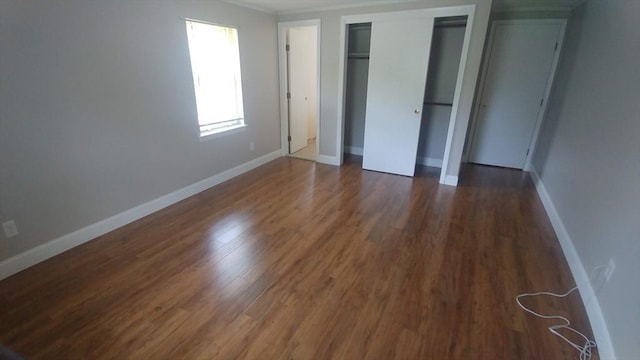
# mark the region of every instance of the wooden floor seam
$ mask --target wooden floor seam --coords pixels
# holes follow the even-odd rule
[[[554,322],[533,317],[518,308],[514,297],[523,292],[568,290],[574,282],[556,236],[527,172],[475,165],[463,165],[458,188],[438,184],[439,169],[419,167],[413,178],[362,170],[360,157],[348,156],[341,168],[287,157],[276,160],[0,281],[0,343],[28,359],[479,359],[576,359],[577,352],[546,329]],[[577,292],[564,299],[538,298],[525,300],[531,308],[568,317],[575,328],[593,338],[583,304]]]

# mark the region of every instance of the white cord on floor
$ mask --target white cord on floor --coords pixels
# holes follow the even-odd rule
[[[579,360],[587,360],[591,359],[592,353],[592,349],[598,345],[595,342],[580,332],[570,326],[571,324],[567,318],[557,315],[544,315],[536,312],[523,305],[520,300],[521,298],[538,296],[543,295],[552,296],[558,298],[564,298],[579,288],[576,286],[563,294],[559,294],[548,292],[526,293],[521,294],[516,297],[516,302],[523,310],[540,318],[547,319],[555,319],[562,320],[564,324],[553,325],[548,328],[551,333],[561,338],[568,343],[580,353]],[[558,331],[562,329],[570,331],[580,336],[584,341],[584,345],[577,344],[566,337]],[[602,268],[607,268],[607,266],[598,266],[592,270],[589,280],[590,283],[595,271]]]

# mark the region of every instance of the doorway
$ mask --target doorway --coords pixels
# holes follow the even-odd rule
[[[281,116],[281,141],[283,155],[315,161],[317,157],[319,144],[319,114],[320,90],[319,86],[320,52],[320,20],[311,20],[306,21],[278,23],[280,80]]]

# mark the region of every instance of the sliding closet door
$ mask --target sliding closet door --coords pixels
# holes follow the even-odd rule
[[[400,19],[372,21],[372,27],[363,154],[363,168],[365,169],[410,176],[414,175],[424,95],[434,21],[433,17],[426,16]]]

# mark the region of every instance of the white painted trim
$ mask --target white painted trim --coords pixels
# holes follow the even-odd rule
[[[338,72],[338,108],[337,110],[338,122],[336,138],[336,156],[340,165],[343,163],[344,151],[345,116],[346,100],[346,88],[347,82],[346,71],[348,59],[347,57],[348,47],[347,17],[342,15],[340,22],[340,35],[339,56],[338,63],[339,67]]]
[[[317,85],[316,94],[316,136],[315,140],[316,148],[316,157],[320,152],[320,147],[321,125],[322,121],[321,120],[321,72],[322,32],[321,20],[319,18],[317,21],[317,59],[316,64],[317,68],[316,73],[316,81]]]
[[[345,114],[345,100],[347,49],[348,44],[347,37],[347,24],[369,22],[401,16],[410,17],[421,16],[426,13],[436,17],[459,16],[467,16],[467,22],[457,79],[444,154],[441,173],[439,183],[456,186],[458,181],[457,175],[446,175],[449,166],[451,149],[453,145],[453,137],[460,101],[466,65],[468,60],[470,43],[474,25],[474,17],[476,5],[457,6],[434,8],[428,8],[406,11],[341,16],[340,33],[338,97],[339,101],[337,114],[338,118],[336,154],[341,165],[343,161]]]
[[[87,242],[116,229],[185,199],[269,162],[281,157],[281,151],[277,150],[198,182],[135,207],[55,239],[0,262],[0,280],[77,246]]]
[[[458,184],[458,176],[451,175],[447,175],[444,177],[444,181],[441,180],[440,182],[442,184],[452,186],[457,186]],[[442,171],[441,173],[441,178],[442,180]]]
[[[538,195],[550,220],[572,274],[577,285],[591,325],[600,358],[604,360],[615,360],[616,358],[607,325],[594,289],[591,283],[588,275],[574,246],[570,236],[547,191],[535,168],[532,165],[530,173],[532,180],[535,185]]]
[[[315,26],[317,30],[316,32],[317,50],[316,75],[317,73],[316,90],[316,155],[319,155],[321,112],[320,114],[321,91],[321,20],[319,19],[284,22],[278,22],[278,47],[280,106],[281,138],[281,146],[282,156],[289,155],[288,132],[289,124],[288,126],[287,86],[286,52],[285,48],[286,44],[286,30],[293,27],[310,26]]]
[[[421,165],[432,167],[442,168],[443,161],[444,160],[435,158],[427,157],[417,157],[417,163]],[[456,182],[457,184],[457,179]]]
[[[457,186],[458,180],[458,174],[452,176],[447,174],[450,164],[451,158],[450,154],[452,149],[454,132],[457,121],[457,116],[460,105],[460,100],[462,89],[462,85],[464,81],[464,75],[469,55],[469,50],[474,23],[475,5],[467,16],[468,16],[463,45],[456,83],[452,108],[447,134],[439,182],[442,184]],[[463,151],[465,141],[459,145]],[[470,100],[472,102],[475,91]],[[465,134],[467,130],[465,127]]]
[[[557,68],[560,53],[562,49],[567,19],[515,19],[511,20],[496,20],[492,22],[487,47],[487,51],[483,60],[482,69],[480,77],[480,87],[478,88],[477,99],[475,107],[472,111],[472,117],[470,127],[468,148],[464,156],[466,162],[470,160],[474,145],[479,113],[483,95],[486,90],[487,73],[491,62],[491,56],[497,25],[521,24],[559,24],[561,27],[557,38],[558,48],[554,55],[549,75],[543,96],[544,100],[543,105],[539,108],[535,126],[529,146],[529,152],[523,165],[523,169],[528,171],[531,165],[544,117],[547,109],[549,96],[551,91]]]
[[[245,131],[248,125],[245,124],[243,119],[243,124],[239,125],[234,125],[234,126],[221,129],[217,129],[204,135],[201,133],[199,138],[199,142],[205,142],[220,138]]]
[[[339,166],[342,164],[341,163],[338,157],[332,156],[322,155],[318,155],[316,161],[316,162],[335,166]]]
[[[286,53],[286,27],[284,24],[278,23],[278,57],[279,91],[279,95],[281,131],[281,148],[282,156],[286,156],[289,152],[289,146],[287,138],[288,134],[288,110],[286,98],[287,85]]]

